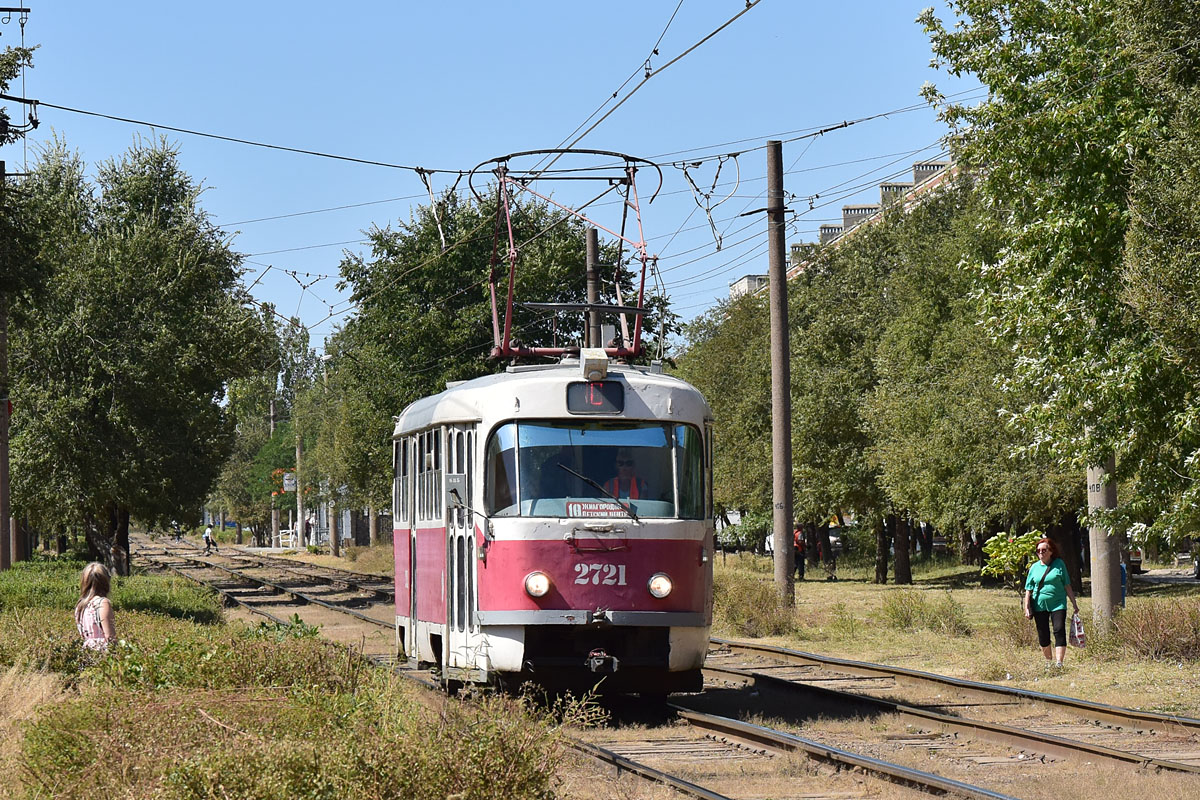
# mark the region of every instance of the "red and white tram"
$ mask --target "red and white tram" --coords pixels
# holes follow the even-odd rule
[[[397,420],[394,435],[394,530],[397,644],[400,656],[437,669],[445,682],[535,682],[550,687],[646,693],[699,690],[712,613],[711,411],[700,393],[691,385],[653,369],[609,364],[603,350],[584,350],[581,356],[550,365],[509,367],[506,372],[464,382],[409,406]]]

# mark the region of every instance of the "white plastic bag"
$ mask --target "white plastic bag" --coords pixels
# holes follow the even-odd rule
[[[1078,648],[1084,648],[1086,645],[1086,636],[1082,619],[1078,614],[1074,614],[1072,618],[1068,638],[1069,644]]]

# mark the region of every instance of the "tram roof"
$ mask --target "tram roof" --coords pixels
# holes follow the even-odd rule
[[[584,380],[578,361],[570,361],[558,364],[512,367],[507,371],[449,385],[446,390],[411,403],[396,419],[394,437],[442,424],[472,424],[491,420],[554,417],[588,419],[586,415],[569,415],[565,409],[565,388],[568,383]],[[621,380],[636,390],[627,394],[625,411],[616,418],[636,420],[656,419],[698,423],[712,419],[711,410],[699,391],[683,380],[663,373],[625,365],[610,365],[607,378]]]

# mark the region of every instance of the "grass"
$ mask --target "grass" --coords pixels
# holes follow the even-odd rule
[[[223,621],[222,607],[214,592],[200,588],[182,578],[134,575],[127,577],[114,577],[110,595],[115,612],[140,610],[205,624]],[[34,608],[73,609],[79,600],[79,575],[87,563],[69,559],[40,559],[35,561],[19,562],[0,574],[0,611]]]
[[[0,797],[31,798],[254,798],[355,800],[374,797],[438,798],[553,797],[564,752],[558,729],[587,717],[584,707],[541,711],[525,700],[483,695],[470,704],[423,703],[392,674],[371,668],[347,649],[316,636],[313,627],[196,622],[204,601],[219,615],[214,599],[206,595],[184,601],[170,579],[147,575],[121,582],[130,599],[124,606],[114,597],[119,640],[103,658],[89,658],[82,650],[71,616],[79,563],[41,563],[0,575],[0,771]],[[140,609],[152,597],[164,602],[174,616]]]
[[[715,569],[717,584],[713,634],[736,638],[760,637],[768,643],[847,658],[881,662],[962,677],[1087,698],[1096,701],[1200,718],[1200,581],[1158,585],[1137,582],[1110,635],[1100,636],[1093,625],[1086,583],[1080,611],[1088,630],[1088,648],[1068,650],[1065,671],[1047,677],[1032,622],[1024,620],[1020,593],[981,582],[976,569],[939,562],[913,562],[913,586],[877,585],[870,582],[874,568],[839,562],[838,581],[810,580],[796,582],[794,610],[779,609],[772,580],[772,563],[768,557],[743,554],[716,557]],[[783,614],[789,622],[770,633],[748,633],[767,629],[759,624],[747,626],[743,620],[770,619]],[[720,592],[721,585],[740,586],[750,580],[759,583],[758,591]],[[749,607],[729,608],[727,602],[738,599]]]
[[[327,547],[319,548],[319,552],[312,553],[299,550],[284,552],[279,555],[307,563],[390,577],[394,575],[394,558],[392,544],[380,544],[373,547],[346,546],[342,556],[336,558],[329,554]]]

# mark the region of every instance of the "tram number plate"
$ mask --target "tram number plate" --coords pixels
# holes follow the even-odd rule
[[[582,564],[575,564],[576,577],[573,583],[581,585],[592,584],[592,585],[623,586],[627,585],[626,580],[626,565],[622,564],[617,565],[611,564]]]

